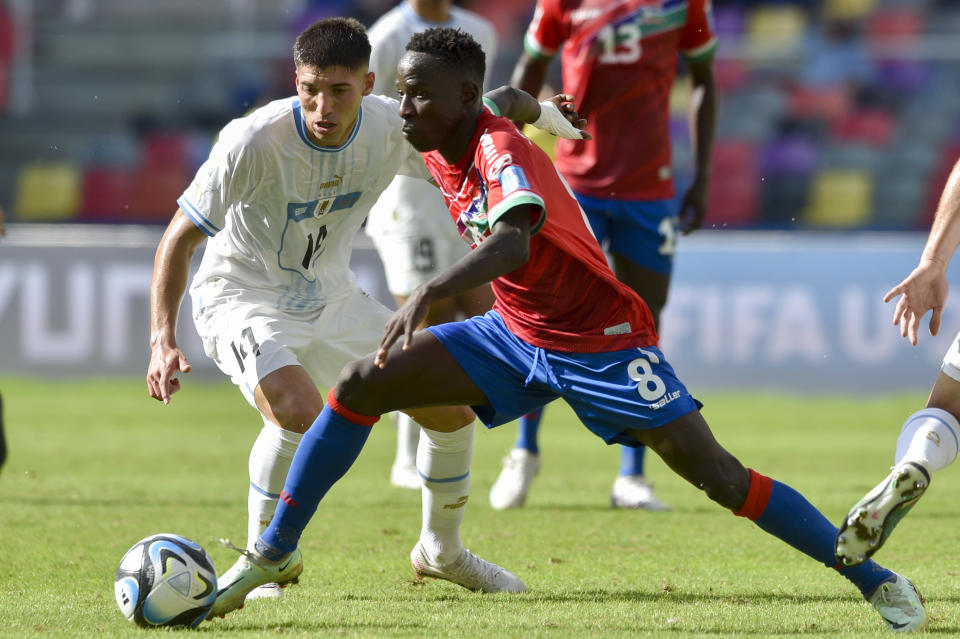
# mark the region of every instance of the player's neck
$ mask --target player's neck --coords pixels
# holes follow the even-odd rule
[[[451,165],[457,164],[470,150],[470,145],[476,131],[478,123],[478,119],[482,108],[478,106],[474,114],[465,117],[457,128],[452,134],[448,136],[448,141],[442,146],[436,149],[444,158],[447,163]]]
[[[448,21],[450,16],[449,10],[450,4],[450,0],[408,0],[411,7],[418,16],[427,21],[437,23],[444,23]]]

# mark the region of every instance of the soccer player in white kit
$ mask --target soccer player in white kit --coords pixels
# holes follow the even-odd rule
[[[372,239],[385,268],[388,288],[400,307],[416,287],[424,284],[467,254],[469,249],[449,221],[449,216],[438,189],[421,179],[397,175],[370,211],[365,229],[366,234]],[[452,5],[450,0],[405,0],[377,20],[368,32],[372,47],[370,69],[375,72],[374,94],[396,97],[396,69],[407,43],[414,34],[438,26],[457,28],[471,35],[484,49],[488,70],[496,57],[497,38],[493,25],[481,16]],[[390,477],[394,485],[410,488],[420,488],[420,478],[417,472],[416,459],[420,428],[407,414],[397,413],[397,450]],[[493,297],[488,284],[432,304],[425,325],[437,324],[484,313],[492,307]]]
[[[264,424],[249,456],[248,543],[252,544],[272,518],[293,455],[304,433],[324,406],[318,385],[330,387],[345,363],[375,350],[391,312],[357,287],[348,266],[353,238],[374,202],[396,173],[429,178],[421,157],[402,137],[397,101],[371,94],[375,76],[368,72],[369,42],[359,21],[334,17],[314,24],[298,36],[294,49],[297,96],[275,101],[227,125],[192,183],[178,201],[179,207],[157,248],[151,292],[151,358],[146,379],[151,396],[167,403],[180,386],[176,372],[189,372],[190,365],[174,338],[178,309],[185,290],[191,256],[204,239],[210,238],[190,289],[194,320],[207,353],[261,414]],[[410,411],[418,423],[460,427],[456,431],[423,439],[417,463],[423,478],[423,526],[417,547],[426,574],[446,579],[477,591],[520,591],[526,587],[515,575],[464,550],[458,534],[469,489],[474,415],[467,407],[441,407]],[[507,88],[493,92],[520,120],[553,118],[551,129],[569,127],[568,134],[579,135],[554,105],[542,107],[527,95]],[[233,567],[220,577],[221,588],[231,583]]]
[[[852,507],[841,525],[835,547],[836,556],[847,565],[861,564],[880,548],[899,522],[923,495],[934,473],[953,463],[960,447],[960,333],[944,355],[940,372],[931,391],[926,407],[907,417],[897,441],[894,466],[888,476]],[[935,336],[939,331],[942,313],[948,294],[947,267],[960,242],[960,160],[952,171],[942,194],[934,221],[918,265],[904,280],[885,295],[884,302],[899,297],[894,314],[894,324],[899,324],[901,335],[916,345],[921,318],[930,310],[929,333]]]

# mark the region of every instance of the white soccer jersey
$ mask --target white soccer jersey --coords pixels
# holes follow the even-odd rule
[[[297,97],[277,100],[227,125],[193,181],[178,201],[179,206],[202,231],[211,236],[190,290],[196,308],[202,308],[210,294],[220,298],[237,297],[287,311],[311,311],[348,296],[354,280],[349,265],[353,239],[374,202],[397,173],[429,178],[420,155],[401,136],[397,101],[379,96],[365,96],[353,131],[341,147],[322,147],[309,140]]]
[[[375,74],[374,93],[396,97],[396,68],[410,38],[416,33],[435,27],[459,28],[472,36],[485,51],[488,76],[496,55],[497,38],[493,24],[478,15],[454,6],[450,7],[450,19],[444,23],[429,22],[418,16],[406,1],[379,18],[368,32],[372,47],[370,68]],[[400,176],[390,184],[370,213],[365,232],[371,236],[393,235],[409,237],[437,232],[435,230],[454,232],[446,207],[437,189],[421,180],[414,180]]]

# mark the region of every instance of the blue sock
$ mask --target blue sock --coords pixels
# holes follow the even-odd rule
[[[538,432],[542,416],[542,409],[528,413],[519,419],[519,423],[517,437],[514,448],[524,449],[535,454],[539,454],[538,441]]]
[[[257,551],[269,559],[279,559],[296,548],[302,533],[321,500],[334,483],[340,479],[353,464],[363,447],[371,430],[371,426],[359,424],[335,412],[328,403],[303,437],[294,455],[276,511],[269,527],[256,542]]]
[[[646,447],[642,446],[635,448],[627,446],[621,446],[621,458],[619,476],[643,475],[644,471],[644,460]]]
[[[735,514],[749,517],[763,530],[779,538],[803,553],[836,570],[854,584],[866,598],[884,581],[893,576],[892,572],[870,560],[858,566],[842,566],[834,555],[834,546],[838,529],[798,492],[787,485],[763,476],[751,470],[751,483],[746,502]]]

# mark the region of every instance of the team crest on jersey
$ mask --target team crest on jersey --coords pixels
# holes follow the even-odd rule
[[[457,221],[458,230],[460,234],[471,246],[475,246],[482,242],[484,238],[490,234],[489,230],[487,204],[487,186],[481,179],[478,184],[474,186],[470,196],[470,204],[462,210]]]

